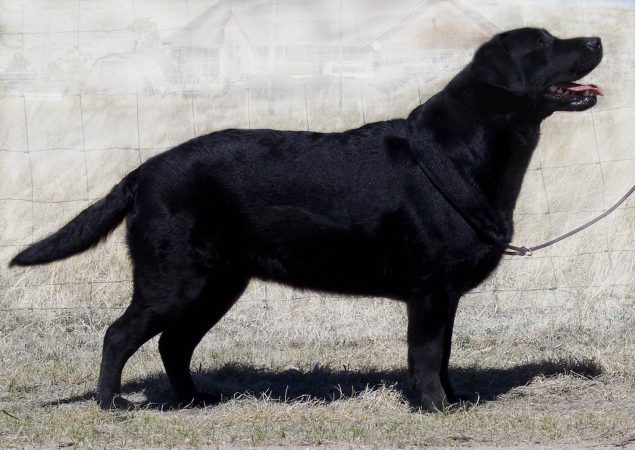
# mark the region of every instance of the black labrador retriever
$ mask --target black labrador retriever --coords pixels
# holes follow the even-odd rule
[[[231,129],[197,137],[147,161],[117,184],[107,196],[85,210],[57,232],[25,249],[10,262],[15,265],[43,264],[82,252],[97,243],[127,217],[127,240],[134,267],[134,286],[131,304],[106,332],[98,386],[98,401],[102,408],[128,408],[132,405],[119,395],[122,370],[129,357],[149,339],[160,333],[159,350],[172,386],[182,403],[213,403],[218,397],[197,392],[189,368],[192,352],[205,334],[235,303],[252,277],[320,291],[389,297],[408,303],[408,367],[423,406],[431,411],[456,400],[447,374],[455,312],[460,296],[483,281],[497,266],[512,235],[512,213],[530,157],[538,142],[540,122],[555,111],[583,111],[593,106],[601,92],[596,86],[572,83],[592,71],[603,58],[600,38],[558,39],[542,29],[525,28],[498,34],[479,48],[470,64],[451,80],[446,87],[404,118],[374,123],[341,133]]]

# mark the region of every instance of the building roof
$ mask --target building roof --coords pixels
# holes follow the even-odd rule
[[[409,43],[409,47],[437,48],[441,45],[448,49],[478,39],[484,39],[500,30],[497,26],[474,9],[464,0],[342,0],[220,0],[168,39],[167,44],[174,47],[210,47],[222,45],[222,31],[231,22],[238,25],[248,41],[260,46],[283,45],[311,45],[368,48],[376,42],[384,43],[392,41]]]
[[[367,48],[378,42],[382,44],[403,45],[409,48],[432,49],[465,47],[485,40],[500,31],[499,27],[471,7],[468,2],[461,0],[433,0],[421,3],[416,7],[385,27],[382,31],[364,43],[363,48]]]
[[[168,39],[168,44],[175,47],[200,46],[207,47],[221,44],[219,40],[220,32],[232,17],[241,26],[247,38],[258,45],[291,45],[350,46],[359,47],[409,11],[421,4],[421,0],[349,0],[221,0],[188,24],[184,30],[180,30]]]

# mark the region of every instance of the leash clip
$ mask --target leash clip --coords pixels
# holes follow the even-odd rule
[[[521,246],[518,250],[518,254],[521,256],[533,256],[533,251],[529,248],[525,246]]]
[[[506,249],[504,253],[509,255],[524,256],[532,256],[533,254],[533,249],[525,246],[524,245],[519,247],[508,244]]]

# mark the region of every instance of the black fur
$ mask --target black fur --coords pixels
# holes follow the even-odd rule
[[[502,248],[487,240],[467,222],[471,221],[504,243],[512,236],[512,214],[524,174],[539,137],[539,124],[555,110],[579,110],[594,106],[595,98],[566,104],[549,101],[544,92],[552,83],[576,80],[592,70],[602,59],[601,47],[591,46],[587,38],[557,40],[542,29],[520,29],[497,35],[478,50],[473,61],[442,90],[404,119],[373,123],[340,134],[265,130],[226,130],[193,139],[144,163],[117,185],[109,195],[86,210],[58,232],[14,257],[12,264],[24,265],[44,263],[75,254],[95,244],[127,216],[128,243],[134,267],[134,291],[130,307],[106,332],[98,389],[102,408],[130,406],[119,394],[121,373],[128,358],[147,340],[162,332],[159,347],[170,382],[183,403],[213,401],[215,396],[198,394],[190,376],[189,365],[194,347],[240,296],[251,277],[272,280],[303,288],[362,295],[382,296],[408,302],[409,368],[424,407],[433,409],[455,399],[447,374],[454,316],[460,296],[491,274],[502,256]],[[418,164],[424,164],[443,185],[443,195],[423,173]],[[458,213],[452,202],[469,215],[468,221]]]
[[[108,195],[86,209],[62,228],[53,234],[29,247],[14,257],[10,262],[10,266],[19,265],[23,266],[40,264],[44,264],[80,253],[97,244],[109,234],[127,215],[132,207],[137,184],[136,177],[139,169],[135,169],[116,185]]]

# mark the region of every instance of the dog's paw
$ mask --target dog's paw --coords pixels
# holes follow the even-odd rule
[[[421,393],[420,397],[421,407],[424,411],[431,412],[442,412],[446,410],[450,407],[451,403],[448,399],[443,390],[438,390],[433,392]]]
[[[135,409],[135,405],[131,402],[124,398],[119,395],[115,395],[109,400],[98,400],[98,403],[101,409],[105,411],[129,411]]]
[[[421,409],[430,412],[451,412],[473,405],[472,400],[469,396],[463,395],[453,395],[450,397],[444,394],[437,393],[434,396],[430,395],[422,394],[420,399],[421,403]]]

